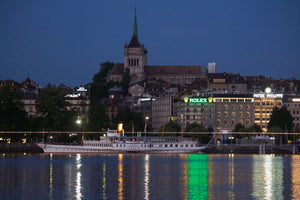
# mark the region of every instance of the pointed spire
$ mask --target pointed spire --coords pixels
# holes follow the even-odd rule
[[[138,40],[138,35],[137,24],[136,11],[136,5],[135,7],[135,13],[134,26],[133,33],[136,37]]]

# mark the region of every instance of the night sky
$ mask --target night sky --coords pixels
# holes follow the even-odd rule
[[[137,9],[138,34],[140,42],[144,44],[148,52],[148,65],[202,65],[207,66],[208,62],[216,62],[217,72],[239,73],[243,75],[264,75],[268,77],[289,79],[292,73],[296,79],[300,79],[300,0],[209,0],[190,0],[186,1],[178,0],[166,1],[154,0],[150,1],[116,0],[0,0],[0,80],[12,79],[20,82],[29,77],[43,87],[48,83],[58,85],[62,83],[68,86],[73,87],[91,82],[94,74],[98,72],[100,68],[99,64],[106,61],[117,62],[123,62],[123,52],[124,44],[129,42],[133,33],[134,11],[135,4]]]

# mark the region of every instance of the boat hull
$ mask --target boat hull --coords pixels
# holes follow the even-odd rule
[[[206,146],[195,147],[191,148],[183,148],[179,147],[175,148],[121,148],[107,147],[103,148],[87,146],[73,145],[58,145],[46,144],[38,143],[37,145],[41,148],[43,149],[44,153],[173,153],[177,154],[182,153],[201,153],[201,149],[202,150],[206,148]]]

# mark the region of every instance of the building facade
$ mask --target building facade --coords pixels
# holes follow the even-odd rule
[[[235,127],[236,124],[241,124],[245,126],[245,127],[249,127],[254,124],[254,100],[253,95],[243,94],[213,94],[213,102],[215,113],[215,131],[220,131],[225,130],[232,131]]]
[[[283,94],[277,93],[277,94],[272,92],[270,88],[266,88],[264,93],[260,93],[254,94],[253,93],[254,101],[255,123],[261,127],[263,131],[267,131],[267,127],[270,120],[270,117],[274,108],[276,107],[280,108],[282,105]]]

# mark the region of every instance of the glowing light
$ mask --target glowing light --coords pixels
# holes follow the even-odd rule
[[[188,97],[184,97],[184,102],[187,103],[188,103],[189,98]]]
[[[82,121],[78,115],[76,122],[77,124],[81,124],[82,122]]]
[[[292,101],[295,102],[300,102],[300,98],[293,98]]]
[[[265,93],[269,94],[270,92],[271,94],[271,90],[272,91],[270,87],[268,87],[265,89]]]
[[[121,132],[123,129],[123,123],[119,123],[117,128],[118,132]]]

